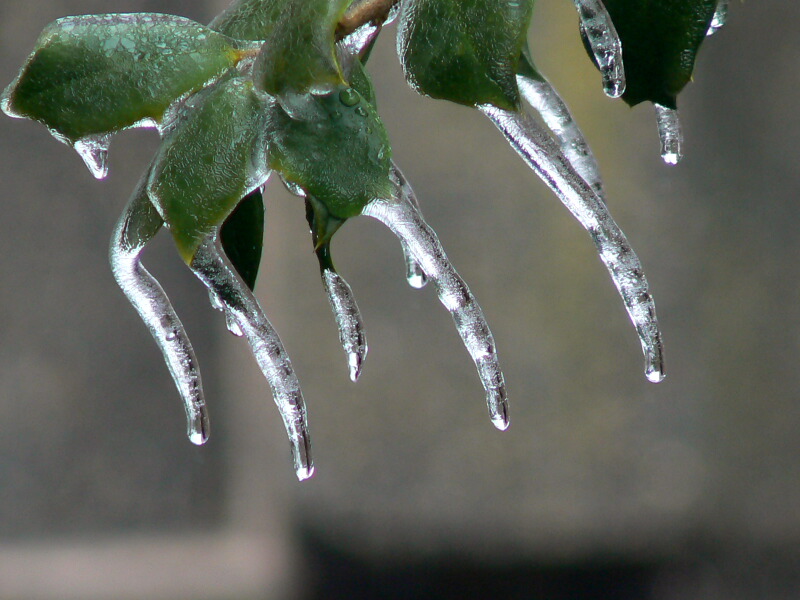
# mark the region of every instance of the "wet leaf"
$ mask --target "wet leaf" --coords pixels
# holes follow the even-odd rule
[[[13,116],[35,119],[71,142],[87,136],[116,131],[148,119],[159,123],[167,109],[179,96],[199,89],[235,64],[243,54],[233,40],[191,20],[176,16],[142,13],[80,16],[59,19],[45,29],[17,79],[6,89],[2,109]]]
[[[515,77],[521,52],[525,42],[533,5],[532,0],[409,0],[404,6],[398,33],[398,50],[406,77],[410,85],[420,93],[466,105],[491,104],[511,111],[519,105],[519,97]]]
[[[265,211],[263,197],[260,189],[256,189],[243,198],[223,224],[220,230],[220,239],[224,252],[240,276],[250,289],[254,289],[262,256],[265,219]]]
[[[221,13],[210,23],[209,27],[230,37],[241,40],[265,40],[279,21],[281,15],[290,0],[238,0],[230,5],[225,11]]]

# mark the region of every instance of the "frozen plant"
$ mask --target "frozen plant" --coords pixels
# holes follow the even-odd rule
[[[248,342],[270,388],[285,425],[298,478],[307,479],[314,471],[305,403],[289,357],[253,292],[261,256],[264,227],[264,186],[274,173],[304,203],[324,290],[333,311],[351,380],[357,381],[368,352],[364,324],[351,287],[334,266],[330,242],[346,220],[365,214],[385,224],[401,241],[408,283],[418,288],[430,281],[452,318],[483,384],[491,422],[502,431],[509,426],[508,399],[495,341],[476,298],[449,261],[434,231],[425,223],[416,194],[398,166],[377,110],[374,90],[365,64],[384,26],[397,18],[397,52],[409,84],[421,94],[477,108],[498,127],[507,141],[588,232],[620,295],[642,344],[647,379],[656,383],[664,377],[662,342],[653,300],[641,263],[611,215],[597,162],[565,103],[534,64],[527,41],[534,0],[237,0],[207,26],[182,17],[155,13],[93,15],[61,18],[45,28],[16,79],[5,89],[0,106],[10,116],[41,121],[58,140],[77,150],[94,176],[103,179],[108,172],[108,146],[116,132],[136,127],[156,128],[162,142],[114,229],[109,256],[114,276],[158,344],[184,404],[189,440],[200,445],[208,439],[209,423],[199,370],[191,343],[164,290],[140,262],[143,249],[163,227],[170,231],[182,259],[207,289],[212,306],[224,314],[227,329]],[[643,3],[639,0],[575,0],[580,30],[607,95],[634,105],[645,100],[655,104],[664,160],[675,164],[683,152],[675,97],[691,78],[696,54],[703,39],[723,26],[728,2],[708,0]]]

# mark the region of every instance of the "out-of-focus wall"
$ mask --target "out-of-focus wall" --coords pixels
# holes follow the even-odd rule
[[[599,158],[611,208],[646,267],[665,336],[669,377],[657,387],[644,381],[638,341],[588,236],[477,112],[414,96],[403,83],[388,30],[369,62],[396,159],[414,185],[428,220],[483,306],[496,338],[510,393],[512,427],[499,434],[487,419],[481,386],[448,316],[430,289],[414,291],[405,284],[399,244],[379,224],[361,218],[346,224],[333,245],[336,264],[352,286],[365,318],[370,351],[360,383],[351,384],[309,242],[302,204],[271,183],[259,297],[290,352],[308,403],[318,473],[310,482],[294,484],[280,420],[243,342],[232,338],[164,241],[149,262],[173,295],[201,357],[215,432],[208,447],[194,450],[184,439],[179,403],[151,340],[116,289],[105,263],[105,245],[114,220],[154,145],[153,135],[125,134],[113,145],[109,181],[94,183],[74,156],[34,125],[0,119],[0,174],[6,211],[0,236],[3,252],[0,473],[1,541],[105,533],[252,531],[273,542],[260,554],[268,563],[288,554],[300,569],[282,578],[291,588],[310,581],[318,597],[335,598],[301,556],[343,557],[360,568],[406,564],[406,581],[430,563],[480,565],[633,565],[647,568],[645,598],[791,598],[800,568],[800,383],[795,366],[800,332],[797,163],[800,40],[794,31],[800,7],[772,0],[731,5],[728,26],[703,47],[694,82],[679,99],[686,138],[685,161],[673,169],[660,163],[653,111],[607,99],[581,45],[571,3],[539,0],[531,39],[537,63],[563,94]],[[74,1],[0,7],[0,69],[9,81],[43,24],[66,13],[108,11],[109,2]],[[112,9],[174,11],[203,21],[214,12],[209,5],[119,1]],[[260,571],[253,581],[275,581]]]

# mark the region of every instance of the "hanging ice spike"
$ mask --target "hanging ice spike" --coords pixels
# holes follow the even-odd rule
[[[645,359],[645,376],[652,382],[660,382],[664,377],[664,368],[662,342],[654,305],[640,261],[630,246],[624,234],[614,221],[602,200],[594,193],[547,133],[527,114],[503,110],[489,105],[479,107],[501,131],[512,146],[529,166],[553,191],[589,233],[621,296],[641,342]]]
[[[322,272],[322,281],[338,326],[340,342],[348,358],[350,379],[354,382],[358,381],[368,348],[361,315],[349,284],[334,270],[325,268]]]
[[[261,369],[271,388],[274,400],[280,411],[290,441],[295,469],[298,479],[303,480],[312,476],[314,471],[305,405],[298,381],[288,356],[279,337],[265,315],[253,294],[239,277],[222,252],[215,232],[200,246],[191,265],[192,270],[236,322],[246,338]]]
[[[602,76],[604,92],[610,97],[617,98],[624,93],[626,85],[621,42],[605,6],[601,0],[574,0],[580,16],[580,27],[591,49]]]
[[[672,109],[659,104],[654,104],[657,122],[658,131],[661,144],[661,156],[665,163],[672,165],[677,164],[682,158],[683,136],[679,116],[677,109]]]
[[[363,214],[381,221],[400,239],[430,281],[434,283],[440,300],[451,314],[466,348],[475,364],[486,393],[486,400],[491,420],[497,429],[504,430],[509,427],[508,404],[504,378],[499,365],[494,339],[479,305],[467,286],[450,263],[435,233],[427,224],[414,206],[406,191],[408,187],[402,174],[396,168],[393,174],[396,182],[394,198],[373,200],[363,209]]]
[[[184,404],[187,417],[187,434],[192,443],[200,445],[207,441],[209,433],[209,422],[196,358],[188,337],[167,296],[157,281],[141,264],[140,257],[145,245],[161,227],[161,219],[145,196],[143,182],[137,189],[115,228],[110,247],[110,262],[115,279],[150,331],[161,351]]]
[[[729,7],[729,0],[719,0],[718,4],[709,27],[706,34],[708,36],[714,35],[716,33],[725,26],[727,20]]]

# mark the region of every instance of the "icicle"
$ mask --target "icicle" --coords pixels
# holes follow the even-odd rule
[[[602,200],[591,190],[583,179],[571,166],[549,135],[538,126],[527,114],[508,111],[487,105],[480,108],[504,134],[511,145],[536,174],[552,189],[564,204],[590,234],[619,292],[640,339],[645,357],[645,376],[652,382],[659,382],[664,378],[663,348],[653,300],[640,261],[630,246],[624,234],[614,221]]]
[[[522,96],[538,113],[544,122],[551,131],[561,150],[576,171],[605,203],[605,193],[597,162],[587,142],[565,103],[550,83],[546,81],[541,81],[522,75],[517,74],[517,82]]]
[[[682,157],[683,136],[677,109],[672,109],[659,104],[654,104],[656,114],[658,130],[661,143],[661,156],[665,163],[672,165],[678,164]]]
[[[210,303],[213,309],[223,312],[226,319],[226,327],[230,333],[237,337],[242,337],[243,333],[241,329],[233,316],[226,310],[224,305],[213,291],[209,289],[208,294]]]
[[[360,376],[362,365],[367,353],[367,343],[361,315],[349,285],[339,274],[330,269],[325,269],[322,273],[322,281],[337,323],[340,342],[347,355],[351,381],[356,382]]]
[[[504,378],[499,366],[494,339],[479,305],[467,286],[450,263],[436,235],[412,204],[402,187],[398,186],[396,190],[397,198],[372,200],[362,212],[382,222],[406,245],[414,259],[419,263],[427,276],[435,285],[441,302],[452,315],[459,333],[476,366],[482,383],[486,391],[486,400],[492,422],[499,430],[505,430],[509,426],[508,405]],[[397,178],[402,179],[398,171]]]
[[[187,335],[168,298],[155,278],[141,265],[140,258],[145,245],[159,229],[160,225],[152,228],[152,234],[143,236],[138,224],[155,221],[160,224],[160,218],[148,201],[136,193],[115,227],[110,249],[110,260],[113,274],[120,287],[147,326],[160,349],[185,406],[187,417],[187,431],[190,441],[198,445],[206,443],[209,433],[209,422],[196,358]]]
[[[419,289],[423,288],[427,283],[427,278],[423,270],[413,257],[411,252],[406,243],[401,240],[401,245],[403,252],[406,265],[406,278],[409,285],[414,288]],[[416,211],[422,216],[418,200],[412,188],[394,163],[391,174],[395,184],[401,188],[403,197],[407,198]]]
[[[624,93],[626,86],[621,42],[611,19],[604,5],[601,0],[574,0],[580,16],[580,27],[592,50],[596,62],[602,74],[604,92],[610,97],[615,98],[619,97]]]
[[[291,445],[295,471],[299,480],[310,478],[314,471],[309,434],[307,428],[306,410],[300,387],[289,358],[276,332],[264,314],[257,300],[229,263],[218,245],[217,234],[213,233],[201,245],[191,265],[193,271],[232,316],[245,336],[261,369],[271,388],[273,396],[283,419]]]
[[[104,179],[108,173],[108,149],[112,138],[112,134],[101,134],[94,136],[88,136],[76,141],[73,146],[76,151],[80,156],[92,174],[97,179]]]
[[[726,25],[729,6],[729,0],[719,0],[714,14],[708,30],[707,31],[706,35],[710,36],[716,33]]]

